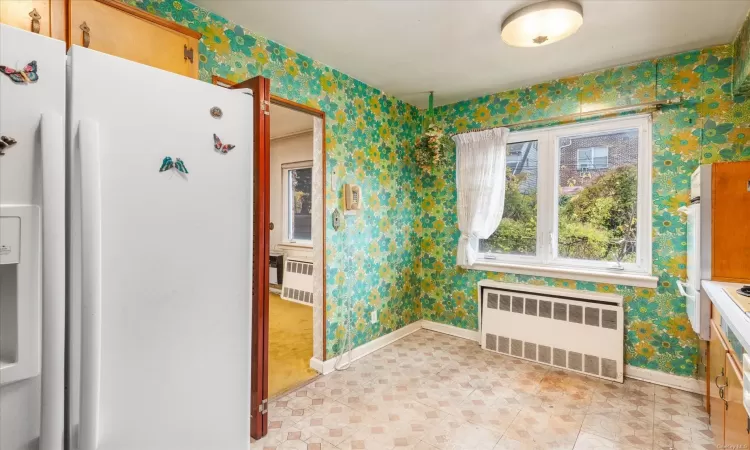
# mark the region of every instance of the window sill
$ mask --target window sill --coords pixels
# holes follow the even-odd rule
[[[305,249],[312,250],[313,248],[312,244],[305,244],[288,242],[285,242],[277,244],[277,247],[283,248],[294,249],[299,249],[303,250]]]
[[[615,272],[600,270],[573,268],[567,268],[506,263],[493,261],[482,260],[471,266],[471,270],[479,270],[556,278],[570,279],[579,281],[583,281],[649,288],[656,288],[658,283],[658,277],[645,274]]]

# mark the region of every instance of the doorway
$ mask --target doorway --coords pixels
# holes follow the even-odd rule
[[[252,340],[251,381],[251,437],[258,440],[268,433],[269,365],[269,352],[271,252],[271,172],[271,106],[280,106],[313,117],[312,189],[311,222],[313,293],[312,317],[313,329],[313,357],[308,364],[321,372],[326,358],[325,327],[326,320],[325,257],[326,221],[325,210],[326,184],[325,113],[321,110],[270,94],[270,79],[257,77],[238,83],[213,75],[211,83],[232,89],[250,89],[253,93],[255,119],[253,125],[256,137],[253,174],[255,190],[253,233],[255,246],[253,250]],[[283,279],[281,288],[283,293]]]
[[[270,148],[270,173],[269,308],[268,399],[279,396],[313,379],[318,373],[310,367],[310,361],[313,357],[313,279],[314,269],[312,224],[313,184],[314,116],[277,104],[271,104]]]

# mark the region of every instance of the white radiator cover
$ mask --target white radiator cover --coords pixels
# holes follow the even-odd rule
[[[303,304],[309,306],[313,306],[313,264],[308,258],[293,257],[289,256],[284,262],[284,272],[281,298],[286,300]]]
[[[480,282],[479,289],[481,312],[481,344],[483,349],[601,378],[622,382],[624,373],[624,317],[622,304],[623,296],[527,285],[487,281]]]

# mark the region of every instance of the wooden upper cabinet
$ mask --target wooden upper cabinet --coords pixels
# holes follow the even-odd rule
[[[65,0],[0,0],[0,22],[18,28],[63,40],[65,39],[64,18],[65,12]]]
[[[742,282],[750,280],[750,161],[736,162],[716,163],[712,165],[712,200],[713,204],[712,219],[712,279],[721,281]]]
[[[188,28],[152,15],[142,10],[114,0],[72,0],[70,6],[70,20],[69,24],[70,38],[69,44],[87,47],[98,51],[194,78],[198,78],[199,56],[198,44],[201,34]]]

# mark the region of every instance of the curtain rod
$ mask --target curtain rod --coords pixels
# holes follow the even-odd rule
[[[594,111],[574,113],[562,116],[518,122],[512,124],[478,128],[451,134],[453,136],[469,133],[505,127],[510,128],[517,128],[545,122],[560,122],[565,123],[590,117],[615,115],[624,112],[634,111],[643,112],[651,112],[659,110],[664,106],[669,106],[678,105],[684,102],[683,96],[678,98],[667,100],[660,100],[631,105],[607,108]]]

